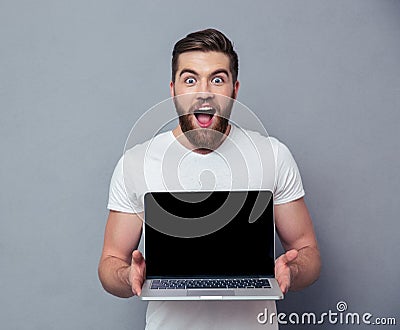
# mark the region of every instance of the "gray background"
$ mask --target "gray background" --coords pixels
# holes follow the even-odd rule
[[[281,312],[336,311],[336,302],[345,300],[351,312],[369,312],[378,317],[399,317],[400,295],[398,287],[400,272],[398,233],[400,146],[400,1],[375,0],[359,1],[336,0],[328,1],[181,1],[24,1],[0,0],[0,148],[1,152],[0,233],[0,328],[5,329],[139,329],[144,325],[145,304],[135,299],[125,300],[104,293],[97,278],[97,265],[102,245],[109,181],[131,127],[145,110],[169,96],[170,54],[173,44],[188,32],[212,26],[220,29],[233,39],[240,57],[240,101],[250,107],[262,120],[270,134],[279,138],[290,147],[302,172],[309,208],[315,223],[323,261],[321,278],[315,285],[299,293],[290,293],[278,306]],[[372,328],[363,326],[325,325],[323,329]]]

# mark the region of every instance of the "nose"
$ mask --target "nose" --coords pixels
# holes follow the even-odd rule
[[[204,100],[211,99],[215,96],[214,95],[212,92],[212,87],[207,79],[203,79],[197,86],[196,97],[199,101]]]
[[[214,94],[210,92],[197,92],[196,95],[197,102],[198,101],[202,103],[206,103],[213,99],[214,98]]]
[[[208,90],[206,91],[199,91],[196,93],[196,97],[198,101],[207,102],[205,101],[210,100],[214,98],[214,94],[210,91]]]

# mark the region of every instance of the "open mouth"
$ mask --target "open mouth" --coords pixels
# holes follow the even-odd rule
[[[216,110],[213,108],[209,106],[204,106],[200,108],[199,108],[194,111],[194,115],[196,118],[199,125],[200,126],[204,128],[209,127],[212,123]]]

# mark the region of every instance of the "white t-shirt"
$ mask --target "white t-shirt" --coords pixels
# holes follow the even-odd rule
[[[298,168],[288,148],[276,139],[265,137],[256,132],[246,131],[232,125],[229,135],[217,150],[205,155],[192,152],[180,144],[171,132],[163,133],[144,143],[135,146],[126,152],[117,164],[111,180],[108,209],[130,213],[139,213],[143,211],[143,198],[145,193],[150,191],[259,189],[268,189],[274,191],[274,205],[286,203],[304,197],[304,192]],[[198,301],[182,302],[181,301],[149,302],[146,317],[146,329],[277,329],[276,317],[274,324],[260,324],[256,317],[267,309],[269,314],[277,312],[274,301],[216,301],[208,302]]]

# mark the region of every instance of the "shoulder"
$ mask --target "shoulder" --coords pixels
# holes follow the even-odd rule
[[[170,143],[170,142],[174,140],[173,134],[171,131],[167,131],[154,136],[154,137],[143,142],[131,142],[128,140],[126,145],[125,148],[125,152],[132,152],[141,150],[149,148],[150,146],[155,147],[166,145]]]
[[[286,156],[288,152],[290,152],[286,145],[279,140],[275,137],[269,136],[265,131],[265,134],[255,131],[248,130],[237,127],[234,127],[234,136],[237,140],[241,141],[245,140],[249,140],[258,148],[268,146],[273,150],[275,158]]]
[[[127,144],[125,147],[124,157],[131,158],[143,157],[147,154],[151,153],[152,154],[157,154],[166,148],[175,140],[171,131],[167,131],[159,134],[148,140],[144,142],[135,144],[132,148]]]
[[[161,150],[165,150],[166,146],[173,137],[172,132],[166,132],[158,135],[149,140],[142,143],[137,144],[132,147],[126,146],[124,153],[120,158],[114,170],[113,179],[119,179],[121,182],[124,179],[132,180],[138,176],[134,173],[144,173],[144,160],[149,158],[159,158],[163,154]],[[116,180],[112,180],[113,183]]]

